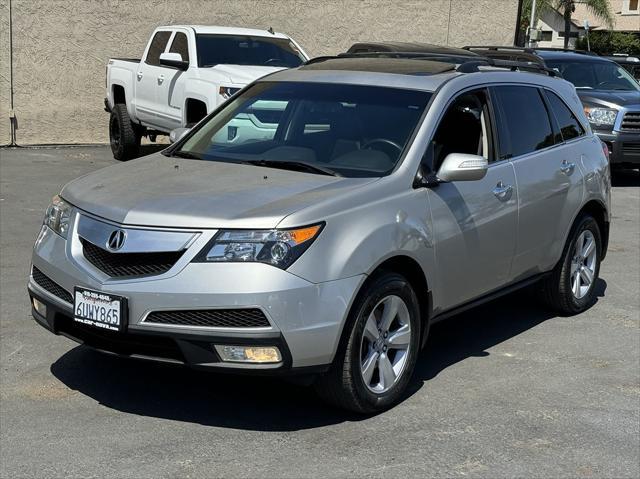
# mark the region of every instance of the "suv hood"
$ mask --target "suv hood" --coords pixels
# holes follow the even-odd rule
[[[100,217],[122,224],[161,227],[206,228],[274,228],[285,216],[328,198],[334,198],[357,187],[376,181],[378,178],[344,178],[255,166],[169,157],[157,153],[146,157],[102,169],[79,178],[69,183],[62,189],[61,196],[74,206]]]
[[[617,91],[615,90],[609,91],[589,90],[577,89],[577,93],[580,99],[583,103],[587,103],[609,107],[623,107],[629,105],[640,105],[640,91]]]
[[[220,81],[220,77],[224,76],[226,82],[243,86],[252,82],[264,76],[284,69],[284,67],[273,67],[245,65],[230,65],[221,64],[210,67],[198,69],[202,79],[209,81]]]

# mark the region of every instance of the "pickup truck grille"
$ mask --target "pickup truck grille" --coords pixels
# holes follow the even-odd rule
[[[144,322],[157,324],[210,327],[233,328],[246,328],[269,327],[269,322],[261,310],[257,308],[250,308],[248,309],[222,309],[200,310],[164,311],[153,311],[145,318]]]
[[[623,131],[633,131],[640,132],[640,111],[635,112],[627,112],[624,116],[620,128]]]
[[[170,252],[136,253],[112,253],[91,243],[81,237],[81,243],[83,247],[83,254],[86,259],[97,268],[112,277],[130,277],[149,276],[162,274],[169,270],[178,260],[182,255],[184,251]]]

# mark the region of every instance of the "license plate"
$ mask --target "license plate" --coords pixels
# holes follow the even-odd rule
[[[122,331],[126,323],[126,298],[105,293],[76,287],[74,293],[74,321],[107,330],[118,331]]]

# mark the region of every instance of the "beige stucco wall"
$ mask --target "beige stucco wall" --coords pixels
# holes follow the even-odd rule
[[[161,24],[192,23],[265,28],[272,27],[293,36],[312,56],[342,52],[355,41],[376,40],[412,40],[460,46],[472,43],[511,44],[513,40],[518,0],[188,0],[176,1],[154,0],[13,0],[14,74],[15,109],[19,125],[17,140],[22,145],[44,143],[95,143],[107,141],[107,115],[103,110],[105,64],[109,57],[140,57],[152,29]],[[0,144],[8,143],[8,0],[0,0],[2,32],[0,38],[0,100],[2,104]]]
[[[625,10],[625,3],[628,4],[625,0],[609,0],[610,7],[614,15],[614,21],[613,30],[618,31],[640,31],[640,15],[636,13],[632,14]],[[584,4],[577,4],[573,17],[575,22],[581,25],[586,18],[593,28],[608,29],[600,20],[594,17],[592,13],[588,10]]]

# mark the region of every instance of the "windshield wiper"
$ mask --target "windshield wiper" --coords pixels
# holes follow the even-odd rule
[[[246,163],[258,166],[304,171],[321,174],[340,177],[343,175],[329,168],[305,161],[293,160],[286,160],[282,161],[276,160],[247,160]]]
[[[202,158],[190,152],[180,150],[174,152],[172,152],[174,153],[170,156],[183,158],[187,159],[191,159],[202,160]]]

